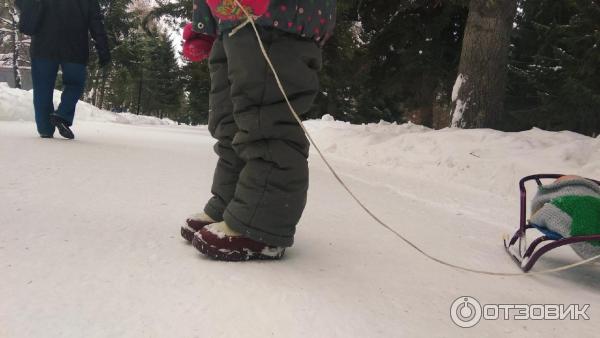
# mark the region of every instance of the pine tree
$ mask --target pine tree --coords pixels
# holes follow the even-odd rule
[[[186,94],[187,95],[185,109],[181,121],[185,123],[193,125],[202,124],[208,124],[209,95],[210,89],[210,78],[207,65],[206,63],[187,63],[182,70],[182,79]]]
[[[148,36],[146,42],[147,46],[143,64],[144,78],[143,83],[141,108],[146,114],[150,114],[161,118],[168,117],[179,121],[183,99],[183,87],[180,78],[181,73],[175,57],[175,53],[172,44],[165,32],[161,32],[158,36],[154,37]]]
[[[551,130],[571,130],[590,135],[598,135],[600,131],[600,55],[600,5],[597,1],[585,0],[560,0],[554,1],[528,0],[523,2],[518,18],[513,51],[511,56],[510,89],[507,105],[510,114],[507,129],[519,130],[535,126]]]
[[[182,21],[191,21],[193,5],[193,0],[184,0],[160,1],[156,1],[157,5],[150,10],[144,20],[144,27],[148,27],[148,24],[153,20],[161,19],[172,27],[177,27],[181,26]]]
[[[304,118],[318,118],[325,114],[329,114],[338,119],[358,123],[366,121],[364,114],[359,108],[358,98],[361,94],[361,85],[367,75],[368,66],[365,57],[364,43],[361,39],[362,31],[358,18],[357,8],[354,1],[338,1],[338,14],[336,32],[326,43],[323,52],[323,69],[319,74],[321,90],[312,109]]]
[[[462,34],[466,19],[467,12],[463,1],[435,1],[425,0],[409,2],[392,2],[379,0],[363,3],[360,11],[368,49],[368,58],[371,63],[369,76],[366,80],[367,95],[361,97],[363,110],[373,109],[379,111],[380,117],[390,121],[402,121],[409,120],[429,126],[434,126],[434,120],[439,121],[440,117],[434,118],[434,107],[448,95],[458,66]]]

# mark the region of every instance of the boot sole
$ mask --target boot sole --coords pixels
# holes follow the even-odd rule
[[[68,139],[74,139],[74,135],[72,131],[67,127],[66,127],[62,121],[58,116],[52,115],[50,117],[50,121],[58,130],[60,135],[65,138]]]
[[[69,129],[65,128],[59,124],[55,127],[58,129],[60,135],[65,138],[68,139],[74,139],[74,135]]]
[[[181,227],[181,235],[187,242],[192,243],[192,242],[194,238],[195,230],[186,225]]]
[[[253,260],[278,260],[282,258],[285,252],[285,248],[275,256],[270,256],[259,253],[248,251],[241,252],[234,250],[226,250],[220,249],[207,243],[200,236],[194,236],[192,243],[195,248],[203,254],[213,259],[221,261],[239,262]]]

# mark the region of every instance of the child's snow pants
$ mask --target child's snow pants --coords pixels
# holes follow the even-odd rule
[[[205,207],[205,212],[213,219],[219,221],[224,220],[231,228],[247,237],[274,246],[292,246],[296,226],[305,207],[308,187],[308,163],[309,143],[301,128],[294,119],[259,48],[257,38],[249,25],[230,37],[226,32],[214,45],[209,60],[211,80],[209,131],[218,141],[214,148],[219,157],[213,180],[212,191],[213,196]],[[321,66],[321,50],[314,41],[302,39],[295,35],[272,29],[261,28],[261,37],[293,106],[300,115],[307,112],[313,103],[319,88],[317,73]]]

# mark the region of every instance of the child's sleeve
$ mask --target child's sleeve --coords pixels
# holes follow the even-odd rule
[[[198,33],[205,34],[211,36],[217,36],[217,24],[205,0],[193,0],[193,30]]]

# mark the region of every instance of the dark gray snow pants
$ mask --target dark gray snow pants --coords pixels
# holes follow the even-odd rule
[[[248,25],[231,37],[226,34],[214,44],[209,60],[211,79],[209,130],[218,141],[214,148],[219,157],[213,180],[212,191],[213,196],[205,207],[205,212],[212,218],[218,221],[224,220],[233,229],[252,239],[274,246],[292,246],[296,226],[305,207],[308,187],[308,166],[307,161],[309,146],[306,136],[291,114],[261,53],[253,30]],[[271,29],[261,29],[261,37],[291,101],[296,111],[300,114],[307,112],[315,99],[319,87],[317,73],[321,66],[321,50],[314,41],[301,39],[294,35]]]

